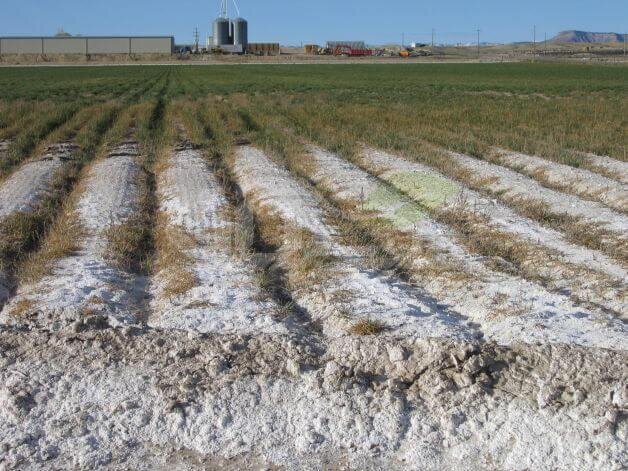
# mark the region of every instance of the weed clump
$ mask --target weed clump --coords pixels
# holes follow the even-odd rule
[[[294,230],[289,233],[290,244],[294,248],[289,251],[287,258],[287,264],[291,273],[291,280],[294,285],[298,287],[303,287],[309,283],[322,281],[330,266],[336,259],[328,250],[318,242],[312,234],[304,230]]]
[[[350,333],[354,335],[363,336],[371,336],[379,334],[385,330],[385,326],[378,321],[368,319],[362,320],[354,324],[350,329]]]
[[[13,307],[10,312],[10,316],[18,318],[23,317],[33,310],[36,305],[34,301],[29,299],[22,299],[15,303]]]
[[[18,273],[18,278],[23,282],[33,282],[38,280],[48,273],[51,266],[55,261],[65,257],[79,250],[80,246],[80,241],[84,231],[78,221],[76,214],[72,211],[66,211],[57,218],[38,251],[31,254],[21,263]]]
[[[146,274],[150,273],[151,263],[151,257],[148,255],[153,253],[154,242],[152,235],[151,226],[147,224],[146,217],[142,215],[136,215],[121,224],[113,226],[106,231],[106,236],[108,240],[108,245],[106,253],[107,258],[120,268],[127,271],[139,274]]]
[[[158,219],[155,240],[155,244],[157,252],[157,269],[159,273],[164,275],[165,284],[163,290],[164,295],[170,297],[185,294],[198,284],[197,278],[191,270],[194,260],[187,252],[197,246],[193,236],[189,234],[181,227],[169,224],[166,214],[159,214]]]

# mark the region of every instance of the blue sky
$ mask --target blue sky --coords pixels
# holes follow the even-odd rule
[[[549,38],[560,30],[573,29],[604,32],[625,32],[628,28],[628,0],[452,0],[448,1],[394,0],[265,0],[238,0],[242,16],[249,20],[250,40],[256,42],[280,42],[284,44],[323,43],[327,40],[361,39],[373,44],[400,42],[403,32],[407,41],[429,41],[432,28],[436,29],[436,41],[449,43],[474,41],[476,28],[481,28],[481,41],[504,42],[531,40],[533,25],[537,25],[538,39],[542,40],[546,32]],[[202,37],[211,34],[210,25],[218,10],[218,0],[104,0],[0,0],[0,35],[52,35],[61,27],[72,34],[95,35],[174,35],[179,43],[191,41],[193,28],[198,27]]]

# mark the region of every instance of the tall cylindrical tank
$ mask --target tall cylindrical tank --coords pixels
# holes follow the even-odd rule
[[[246,50],[248,43],[248,24],[246,20],[242,18],[237,18],[232,21],[233,33],[233,45],[241,45]]]
[[[226,18],[217,18],[213,24],[213,40],[214,46],[220,46],[232,44],[230,41],[230,21]]]

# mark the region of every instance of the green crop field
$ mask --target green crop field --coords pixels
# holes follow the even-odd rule
[[[0,105],[4,111],[0,120],[0,133],[10,133],[11,117],[21,118],[31,102],[51,102],[45,107],[62,106],[81,107],[112,100],[125,104],[160,100],[165,103],[184,99],[196,101],[218,96],[228,99],[239,97],[232,111],[251,114],[263,109],[264,115],[279,114],[303,131],[313,133],[321,126],[334,128],[334,134],[345,133],[348,140],[359,139],[398,149],[409,149],[418,138],[480,156],[485,145],[500,145],[527,152],[541,152],[547,157],[578,165],[574,151],[588,151],[625,160],[628,94],[628,67],[551,64],[512,64],[466,65],[444,64],[440,65],[319,65],[307,66],[103,67],[0,68]]]

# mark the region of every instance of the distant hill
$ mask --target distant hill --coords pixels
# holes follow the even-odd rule
[[[624,42],[624,36],[616,33],[601,33],[571,30],[560,32],[558,35],[551,39],[551,42],[564,43],[601,43]]]

